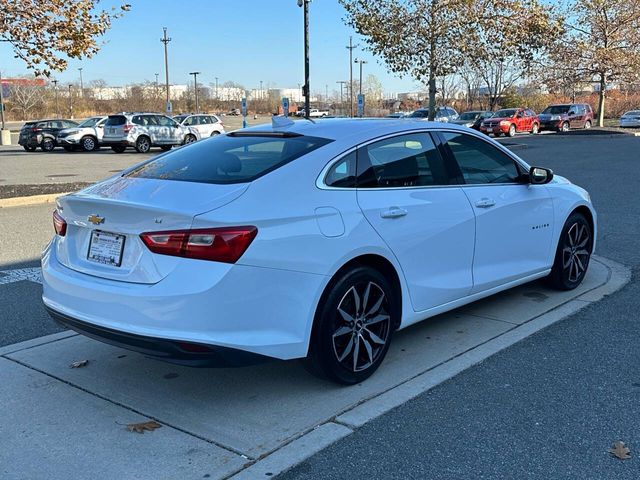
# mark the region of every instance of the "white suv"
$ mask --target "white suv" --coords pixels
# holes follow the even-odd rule
[[[104,126],[104,133],[102,144],[109,146],[117,153],[123,153],[127,147],[134,147],[139,153],[146,153],[154,146],[158,146],[163,150],[168,150],[175,146],[195,142],[201,138],[197,130],[181,125],[168,116],[155,113],[122,113],[109,116]]]
[[[225,133],[224,126],[220,118],[215,115],[209,114],[180,114],[172,118],[182,125],[194,128],[199,132],[201,138],[204,138],[220,134]]]
[[[58,132],[56,139],[57,144],[61,146],[67,151],[75,150],[79,147],[86,151],[92,151],[98,149],[100,145],[104,130],[104,125],[108,117],[106,116],[95,116],[87,119],[76,127],[63,129]]]

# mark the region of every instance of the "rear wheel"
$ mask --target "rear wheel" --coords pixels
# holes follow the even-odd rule
[[[97,149],[98,144],[95,138],[89,135],[84,137],[81,140],[81,145],[83,150],[87,152],[90,151]]]
[[[145,136],[141,135],[136,141],[135,146],[136,151],[140,153],[148,153],[151,147],[151,142],[149,138]]]
[[[570,126],[568,122],[563,122],[560,128],[560,131],[565,133],[569,131],[570,130]]]
[[[117,145],[118,146],[112,146],[111,149],[116,153],[122,153],[125,151],[126,147]]]
[[[588,267],[593,246],[593,233],[589,223],[582,213],[573,213],[568,218],[561,233],[556,252],[554,263],[551,272],[547,278],[548,283],[555,288],[562,290],[571,290],[580,285],[584,278]]]
[[[185,137],[184,142],[185,145],[188,144],[196,142],[197,139],[196,139],[195,135],[191,134],[187,134]]]
[[[220,134],[221,133],[217,131],[213,131],[210,136],[215,136]]]
[[[532,127],[531,134],[535,135],[538,134],[539,130],[539,125],[536,123],[534,123]]]
[[[41,149],[46,152],[51,152],[49,151],[55,150],[54,149],[56,145],[55,141],[51,138],[44,138],[42,141],[41,145]]]
[[[508,136],[510,137],[514,137],[516,132],[516,126],[513,124],[511,124],[508,131]]]
[[[592,125],[591,122],[592,121],[587,120],[584,125],[584,129],[590,129]]]
[[[388,350],[399,309],[399,300],[390,284],[380,272],[370,267],[357,267],[343,274],[323,297],[317,311],[306,364],[311,372],[342,384],[355,384],[363,381],[375,372],[383,360]]]

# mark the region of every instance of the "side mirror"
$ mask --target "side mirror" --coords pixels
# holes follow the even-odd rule
[[[553,178],[553,172],[551,169],[540,167],[531,167],[529,174],[529,180],[531,184],[546,184],[550,182]]]

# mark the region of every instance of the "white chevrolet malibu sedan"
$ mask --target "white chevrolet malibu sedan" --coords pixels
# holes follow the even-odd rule
[[[303,358],[312,371],[346,385],[361,382],[374,372],[383,361],[395,330],[512,287],[541,278],[560,289],[575,289],[585,277],[596,236],[596,215],[587,192],[545,168],[531,167],[497,142],[468,129],[449,124],[389,119],[329,119],[318,121],[279,122],[224,134],[160,155],[86,189],[60,198],[53,218],[56,234],[43,255],[43,300],[50,314],[61,324],[93,338],[156,357],[188,365],[240,365],[267,358],[288,359]]]

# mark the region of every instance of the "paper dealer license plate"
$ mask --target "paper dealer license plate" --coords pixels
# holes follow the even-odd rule
[[[89,250],[88,255],[88,260],[107,265],[119,267],[122,262],[122,255],[126,236],[107,232],[95,230],[91,235]]]

